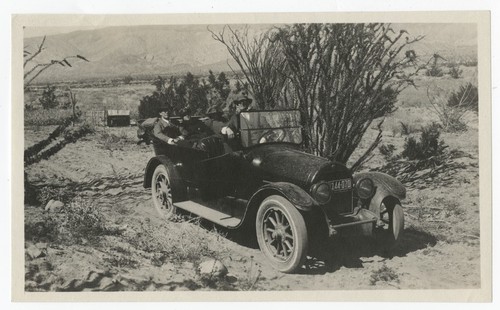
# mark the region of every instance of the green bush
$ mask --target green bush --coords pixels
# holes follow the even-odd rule
[[[131,83],[133,81],[133,77],[130,75],[128,75],[123,78],[123,83],[127,85]]]
[[[57,200],[66,203],[73,197],[73,193],[70,191],[68,191],[66,187],[44,186],[36,190],[36,195],[37,201],[41,207],[45,207],[47,203],[51,200]]]
[[[407,136],[417,131],[417,129],[412,125],[408,123],[403,123],[405,122],[400,121],[401,132],[401,136]]]
[[[53,242],[58,240],[59,236],[59,232],[60,214],[50,213],[41,213],[38,209],[32,208],[34,209],[26,209],[27,215],[24,222],[24,238],[26,241],[39,242]]]
[[[379,146],[379,152],[385,157],[383,158],[390,159],[393,155],[395,150],[395,146],[392,144],[383,144]]]
[[[404,149],[402,153],[402,156],[411,160],[423,160],[428,159],[431,157],[440,155],[444,153],[444,149],[448,146],[445,146],[444,141],[439,140],[441,127],[439,124],[433,123],[426,127],[422,128],[422,132],[421,134],[420,141],[416,141],[415,138],[411,137],[407,138],[405,141]]]
[[[458,132],[467,130],[467,125],[462,119],[467,112],[475,106],[477,107],[477,101],[474,103],[474,92],[472,86],[468,86],[462,87],[458,92],[450,93],[435,85],[428,87],[427,94],[430,104],[429,109],[438,116],[445,132]]]
[[[453,64],[450,68],[449,73],[452,78],[457,79],[461,77],[463,72],[463,70],[461,70],[457,64]]]
[[[463,108],[471,110],[478,111],[478,88],[469,82],[468,84],[460,86],[458,90],[450,94],[448,101],[448,106],[456,108]]]
[[[436,65],[432,65],[430,69],[427,69],[426,74],[427,76],[436,77],[442,77],[443,75],[443,71]]]
[[[220,259],[224,258],[226,249],[224,246],[214,247],[214,245],[220,245],[219,239],[223,237],[217,231],[209,232],[196,225],[186,222],[177,224],[172,222],[160,226],[151,224],[149,221],[142,221],[139,228],[133,233],[125,236],[128,242],[137,249],[145,252],[157,254],[152,258],[154,265],[160,265],[167,261],[180,263],[186,261],[197,263],[201,262],[204,257],[208,257]]]
[[[63,244],[80,244],[86,241],[94,242],[98,242],[102,236],[109,235],[116,235],[122,233],[118,229],[110,226],[104,215],[99,208],[92,203],[81,198],[77,198],[68,203],[58,212],[46,212],[42,211],[38,208],[26,209],[31,214],[26,219],[24,228],[25,234],[25,239],[32,241],[59,242]]]
[[[57,107],[59,104],[57,97],[55,93],[56,87],[48,85],[47,86],[44,90],[39,100],[40,103],[44,109],[49,109]]]
[[[173,110],[168,105],[165,96],[160,92],[155,91],[152,95],[148,95],[143,97],[140,102],[138,109],[140,119],[145,119],[153,117],[158,117],[160,111],[166,109],[170,111]]]
[[[138,110],[140,119],[144,119],[153,117],[157,117],[160,111],[165,109],[175,116],[185,107],[190,107],[194,114],[204,114],[209,106],[215,105],[220,106],[225,103],[230,91],[229,81],[223,72],[216,76],[212,71],[209,71],[208,79],[195,77],[192,73],[188,73],[183,77],[179,79],[173,76],[168,81],[161,77],[154,80],[152,84],[157,88],[153,93],[142,98],[139,105]]]
[[[72,117],[72,111],[68,109],[38,109],[31,107],[32,108],[27,108],[24,114],[24,126],[38,126],[59,125],[64,123],[68,118]]]
[[[370,279],[370,284],[373,285],[380,281],[383,282],[393,282],[391,281],[399,282],[399,277],[397,273],[391,268],[384,264],[382,267],[377,270],[373,271],[372,272]]]

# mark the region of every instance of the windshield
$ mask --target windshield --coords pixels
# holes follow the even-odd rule
[[[240,113],[240,120],[241,140],[243,147],[248,147],[259,144],[277,142],[285,142],[298,144],[302,143],[302,139],[300,123],[300,114],[298,110],[290,110],[286,111],[248,111]]]

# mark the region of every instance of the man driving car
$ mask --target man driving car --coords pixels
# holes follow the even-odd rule
[[[227,111],[231,106],[235,108],[235,113],[231,116],[229,120],[226,124],[221,130],[221,134],[227,135],[228,139],[233,139],[235,136],[235,132],[237,131],[238,119],[240,113],[245,111],[249,111],[253,108],[251,107],[252,99],[248,95],[247,91],[242,91],[232,98],[226,108]]]

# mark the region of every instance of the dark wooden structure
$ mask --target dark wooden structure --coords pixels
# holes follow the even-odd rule
[[[107,122],[107,126],[112,127],[121,127],[130,126],[130,110],[107,110],[106,117]]]

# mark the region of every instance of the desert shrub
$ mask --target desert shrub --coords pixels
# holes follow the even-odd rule
[[[117,229],[110,226],[108,222],[99,208],[91,203],[80,198],[77,198],[64,206],[60,212],[41,212],[38,208],[26,211],[34,213],[26,217],[24,230],[26,240],[58,242],[65,244],[79,244],[86,241],[98,242],[103,235],[116,235],[120,233]]]
[[[112,149],[122,147],[124,143],[125,144],[131,143],[135,143],[135,140],[128,136],[126,131],[120,131],[116,133],[107,131],[101,131],[99,134],[99,142],[107,149]]]
[[[462,61],[461,64],[467,67],[477,67],[478,63],[478,61],[476,60],[464,60],[466,61]]]
[[[137,269],[140,264],[137,260],[121,255],[110,255],[109,257],[105,257],[103,260],[109,264],[113,267],[120,268],[124,268],[131,269],[129,268],[135,269],[136,267]]]
[[[443,71],[440,66],[438,62],[440,59],[445,60],[443,57],[436,53],[434,53],[427,63],[428,64],[432,61],[431,67],[427,69],[426,74],[428,76],[435,77],[439,77],[443,76]]]
[[[35,109],[36,105],[36,101],[37,97],[35,91],[30,87],[28,87],[24,89],[24,100],[25,106],[24,104],[25,110],[26,111],[30,111]]]
[[[26,241],[41,242],[53,242],[58,240],[59,234],[60,214],[50,213],[42,213],[35,209],[27,209],[24,224],[24,237]]]
[[[399,282],[399,277],[397,273],[391,268],[384,264],[382,267],[376,270],[372,271],[372,273],[370,277],[370,284],[373,285],[380,281],[383,282],[393,282],[391,281]]]
[[[61,135],[62,135],[64,131],[70,124],[71,123],[69,119],[66,119],[63,123],[54,129],[48,136],[48,137],[27,148],[24,152],[24,156],[25,160],[30,157],[34,156],[40,152],[50,144]]]
[[[460,87],[457,91],[453,92],[449,95],[447,103],[449,107],[458,108],[462,108],[471,110],[478,111],[478,88],[470,82],[468,84],[460,86]]]
[[[411,160],[424,160],[434,156],[442,155],[446,147],[443,140],[439,140],[441,127],[439,124],[433,123],[426,127],[422,128],[422,131],[419,142],[414,137],[410,137],[405,140],[404,149],[402,153],[402,156]]]
[[[26,109],[24,116],[24,126],[41,126],[58,125],[63,124],[66,120],[72,116],[71,110],[65,109],[36,109],[33,107],[30,109]]]
[[[85,240],[92,241],[98,241],[101,236],[108,235],[114,235],[119,233],[114,229],[110,229],[109,225],[100,209],[91,202],[78,198],[65,206],[63,210],[59,228],[59,234],[58,238],[65,243],[80,243]]]
[[[59,99],[59,108],[62,109],[66,110],[72,108],[72,104],[70,100],[67,96],[63,96],[63,97]]]
[[[168,108],[166,101],[163,95],[157,92],[152,93],[154,94],[143,97],[140,102],[138,109],[140,119],[145,119],[158,116],[160,111]]]
[[[39,203],[41,207],[45,207],[47,203],[51,200],[57,200],[66,203],[71,200],[74,196],[72,192],[65,187],[60,187],[47,185],[40,188],[36,189],[36,199],[38,203]]]
[[[188,72],[185,76],[178,78],[172,76],[168,81],[161,77],[156,78],[152,83],[156,88],[153,94],[143,97],[140,101],[138,109],[140,119],[144,119],[158,116],[159,112],[164,109],[168,110],[171,114],[176,115],[185,107],[190,107],[194,114],[204,114],[209,106],[216,105],[220,107],[225,103],[230,91],[230,85],[229,81],[223,72],[216,76],[211,70],[207,80],[204,78],[199,78]]]
[[[207,79],[209,88],[207,92],[208,100],[210,106],[216,106],[221,107],[225,104],[226,100],[231,92],[230,83],[226,76],[224,72],[218,73],[220,74],[216,76],[210,69],[209,74]],[[240,91],[243,87],[239,81],[236,83],[240,85],[235,85],[236,88],[241,88],[236,91]]]
[[[57,107],[59,103],[58,99],[55,93],[57,87],[48,85],[47,86],[44,90],[39,100],[40,103],[44,109],[49,109]]]
[[[430,110],[438,116],[442,125],[444,131],[449,132],[467,131],[467,126],[462,119],[465,114],[469,111],[469,107],[474,105],[471,101],[467,102],[462,100],[469,99],[473,99],[462,95],[466,94],[464,92],[458,100],[458,103],[449,103],[453,95],[441,88],[435,85],[427,89],[427,95],[430,105]],[[468,89],[466,93],[473,93]]]
[[[463,70],[461,70],[458,64],[452,64],[451,68],[450,66],[449,74],[452,78],[457,79],[458,79],[462,76]]]
[[[434,65],[430,67],[432,68],[427,69],[426,74],[427,76],[434,77],[441,77],[443,76],[443,72],[441,68],[439,66],[435,65]]]
[[[89,62],[84,56],[79,55],[65,56],[64,58],[56,59],[52,59],[44,63],[40,63],[39,55],[48,47],[45,47],[46,36],[44,36],[40,44],[35,48],[30,47],[26,47],[23,51],[23,55],[24,61],[23,60],[24,78],[24,89],[26,89],[46,70],[53,66],[72,67],[70,61],[76,60],[80,61],[81,60]]]
[[[85,122],[86,123],[82,123],[77,126],[68,127],[64,132],[64,138],[67,143],[73,143],[77,141],[79,139],[88,134],[91,134],[95,132],[95,130],[94,126],[90,124]]]
[[[393,144],[381,144],[379,147],[379,152],[383,155],[385,159],[389,159],[394,155],[395,147]]]
[[[25,150],[24,155],[24,161],[25,167],[45,159],[47,159],[58,152],[69,143],[74,143],[79,139],[86,135],[94,132],[94,127],[87,123],[83,123],[78,126],[68,128],[69,124],[71,124],[71,119],[67,119],[65,123],[59,126],[45,139]],[[55,144],[51,145],[52,142],[60,137],[61,135],[64,139],[60,139]]]
[[[220,235],[215,232],[209,232],[192,223],[169,223],[161,226],[153,225],[148,221],[143,221],[140,228],[133,234],[126,236],[129,243],[137,249],[150,253],[156,253],[157,256],[153,257],[153,264],[160,265],[167,261],[176,262],[180,262],[189,261],[195,263],[199,263],[205,257],[210,257],[220,259],[224,258],[224,248],[219,246],[217,247],[213,246],[219,242]]]
[[[410,124],[400,121],[401,136],[402,135],[407,136],[417,131],[416,127]]]
[[[375,119],[393,112],[397,95],[412,82],[418,71],[412,53],[405,55],[405,51],[422,38],[403,35],[406,31],[396,32],[389,24],[317,24],[296,24],[273,27],[270,31],[251,37],[247,34],[249,29],[235,30],[228,26],[218,32],[212,31],[213,38],[224,45],[238,65],[241,73],[249,85],[256,102],[262,109],[275,107],[296,108],[300,109],[302,126],[304,131],[303,148],[308,152],[341,162],[346,163],[357,148],[364,134],[370,127]],[[381,133],[352,165],[351,170],[356,170],[370,155],[380,142]]]
[[[133,81],[133,77],[130,75],[128,75],[123,78],[123,83],[127,85],[131,83]]]

